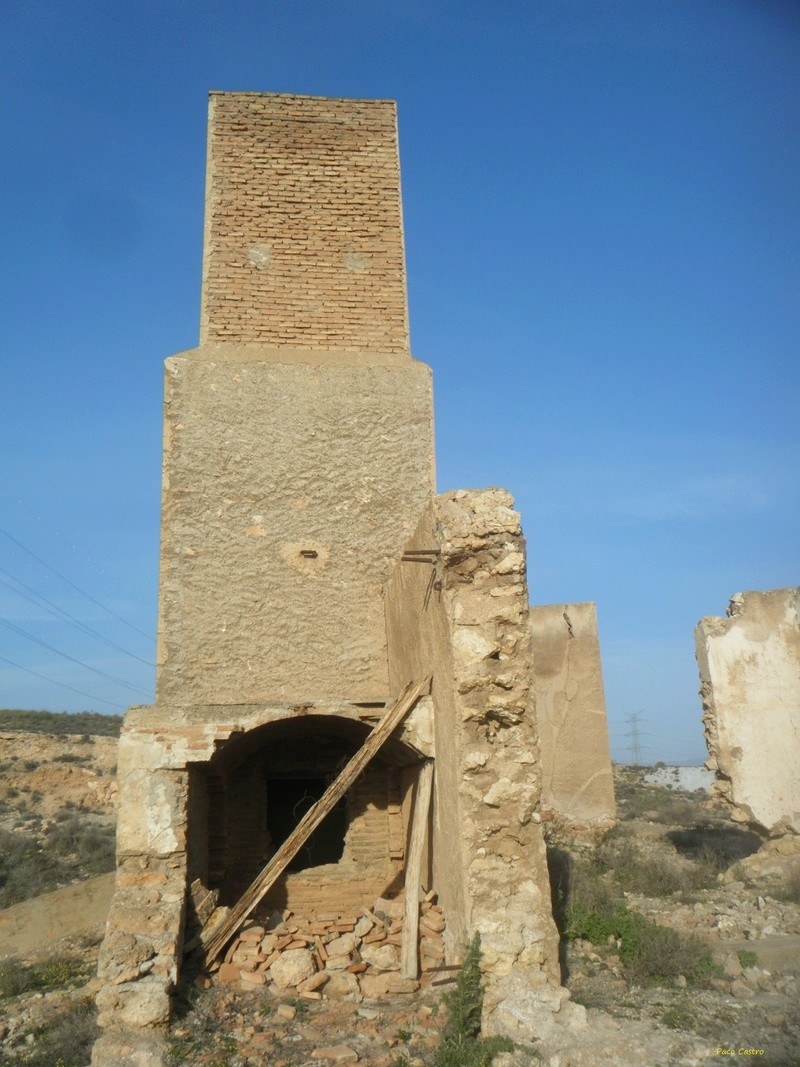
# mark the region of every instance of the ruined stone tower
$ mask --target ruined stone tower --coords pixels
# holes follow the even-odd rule
[[[412,895],[437,893],[446,917],[445,960],[457,961],[469,936],[482,933],[488,1029],[527,1034],[538,1011],[558,1011],[563,1001],[538,805],[541,780],[535,724],[524,544],[512,499],[502,489],[434,495],[431,375],[409,350],[395,107],[391,101],[344,100],[251,93],[212,93],[210,107],[200,346],[166,360],[157,704],[128,711],[120,744],[117,885],[100,962],[100,1037],[94,1065],[158,1063],[173,990],[180,975],[187,924],[198,923],[198,891],[233,906],[291,831],[305,802],[320,797],[406,685],[430,677],[430,688],[265,898],[265,905],[309,916]],[[434,797],[418,885],[407,885],[412,814],[423,764],[434,768]]]
[[[200,347],[167,360],[157,703],[162,705],[238,705],[288,700],[386,701],[389,690],[381,585],[434,491],[431,377],[428,367],[411,358],[409,350],[395,108],[392,102],[215,93],[211,95]]]

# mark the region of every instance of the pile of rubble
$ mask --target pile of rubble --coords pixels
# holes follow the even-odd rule
[[[669,898],[650,898],[634,893],[626,894],[626,898],[636,911],[661,924],[670,926],[682,932],[699,934],[710,944],[720,941],[737,940],[758,941],[777,935],[800,934],[800,905],[790,901],[780,901],[747,889],[740,883],[722,884],[717,889],[697,891],[692,902],[683,902],[676,896]]]
[[[419,953],[421,976],[420,980],[404,977],[400,972],[400,952],[404,937],[403,902],[378,898],[371,909],[363,909],[358,916],[326,913],[303,919],[287,911],[275,913],[265,921],[255,920],[244,926],[214,973],[217,981],[239,984],[242,990],[252,990],[265,985],[277,996],[292,991],[306,1000],[319,1000],[324,996],[378,997],[414,993],[421,987],[446,979],[451,968],[445,966],[444,940],[445,918],[432,892],[420,904],[419,927]]]

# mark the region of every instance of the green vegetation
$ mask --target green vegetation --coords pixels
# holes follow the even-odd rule
[[[682,1031],[690,1031],[714,1041],[715,1046],[719,1041],[719,1034],[729,1028],[735,1028],[737,1024],[736,1013],[716,1002],[710,1014],[696,997],[690,994],[685,994],[678,997],[673,1004],[659,1012],[659,1017],[664,1024],[671,1029]]]
[[[652,897],[663,897],[679,891],[685,892],[714,887],[719,874],[726,866],[725,856],[707,847],[690,858],[682,859],[677,856],[649,855],[640,851],[634,839],[618,831],[597,848],[593,862],[601,873],[610,872],[616,887],[622,892],[633,892]]]
[[[609,868],[609,855],[596,853],[591,858],[578,860],[554,849],[551,858],[551,876],[555,917],[563,937],[568,940],[584,939],[599,947],[614,941],[628,982],[663,983],[682,975],[692,984],[704,984],[719,971],[700,937],[682,935],[670,928],[659,925],[629,909],[619,889],[618,876],[627,883],[631,876],[627,871]],[[632,844],[623,854],[624,863],[636,858]],[[614,852],[615,861],[620,862],[620,852]]]
[[[6,908],[13,904],[56,888],[72,880],[72,870],[61,856],[44,851],[39,841],[31,836],[0,830],[0,908]]]
[[[78,734],[100,736],[119,736],[122,723],[122,716],[101,714],[93,712],[65,713],[32,710],[4,709],[0,711],[0,731],[19,731],[59,735]]]
[[[76,815],[63,814],[63,808],[45,834],[40,838],[30,833],[16,833],[0,829],[0,909],[80,879],[113,870],[115,863],[114,826],[89,822]]]
[[[737,954],[740,965],[745,969],[757,965],[757,954],[748,950],[740,950]]]
[[[113,826],[88,823],[75,814],[66,819],[57,821],[49,828],[46,838],[47,848],[62,856],[71,858],[79,865],[81,873],[87,876],[103,873],[113,870],[115,865],[115,832]]]
[[[692,1003],[687,998],[683,998],[661,1013],[661,1021],[671,1029],[682,1031],[694,1030],[697,1024],[697,1018]]]
[[[689,825],[702,814],[701,802],[706,799],[704,794],[697,795],[668,789],[659,786],[617,779],[615,783],[615,794],[621,818],[628,820],[639,818],[645,818],[653,822],[677,825]]]
[[[0,998],[12,998],[27,992],[41,991],[59,988],[69,985],[86,982],[94,972],[94,965],[77,956],[54,956],[37,963],[27,965],[15,958],[8,958],[0,962]]]
[[[509,1039],[499,1037],[481,1038],[480,1034],[483,993],[479,968],[480,960],[480,937],[476,935],[468,949],[454,989],[443,997],[447,1012],[447,1021],[433,1059],[433,1067],[489,1067],[496,1055],[503,1051],[513,1051],[514,1045]]]
[[[611,937],[616,940],[620,958],[624,964],[626,976],[632,981],[662,983],[683,975],[692,984],[702,984],[718,972],[702,939],[691,935],[682,935],[671,928],[659,925],[628,909],[624,903],[618,901],[611,910],[604,913],[585,909],[579,903],[570,907],[569,922],[566,932],[568,939],[583,938],[595,945],[605,945]]]

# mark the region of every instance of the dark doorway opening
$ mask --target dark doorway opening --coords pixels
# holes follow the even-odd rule
[[[270,778],[267,787],[267,826],[275,850],[287,839],[307,812],[322,796],[329,783],[323,778]],[[339,861],[343,854],[348,823],[347,814],[347,797],[340,800],[286,868],[290,871],[299,871]]]

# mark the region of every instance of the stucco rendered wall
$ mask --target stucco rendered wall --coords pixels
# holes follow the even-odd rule
[[[529,613],[533,646],[534,683],[542,769],[542,809],[558,824],[569,830],[578,830],[583,826],[602,828],[613,824],[616,812],[595,603],[586,603],[532,606]]]
[[[726,618],[706,617],[699,622],[695,632],[697,657],[700,673],[704,724],[709,756],[707,764],[717,772],[716,792],[732,806],[733,817],[775,837],[787,834],[800,835],[800,587],[737,594],[731,599]]]
[[[168,359],[166,369],[157,702],[174,705],[259,703],[293,699],[387,700],[389,694],[381,586],[434,488],[431,374],[427,366],[408,357],[374,357],[368,366],[341,352],[319,361],[313,354],[228,345],[196,349]]]
[[[409,353],[396,114],[394,101],[338,99],[277,94],[210,93],[205,234],[200,343],[234,341],[320,349],[345,348],[364,353]]]
[[[502,489],[455,491],[437,497],[424,516],[405,553],[435,550],[426,563],[402,559],[388,584],[386,600],[391,685],[395,688],[404,680],[432,670],[435,744],[434,806],[432,840],[433,882],[448,918],[448,958],[456,956],[475,932],[480,932],[485,982],[484,1025],[488,1032],[528,1036],[562,1008],[566,991],[559,989],[558,936],[552,916],[546,855],[538,807],[541,779],[534,711],[524,543],[511,496]]]

